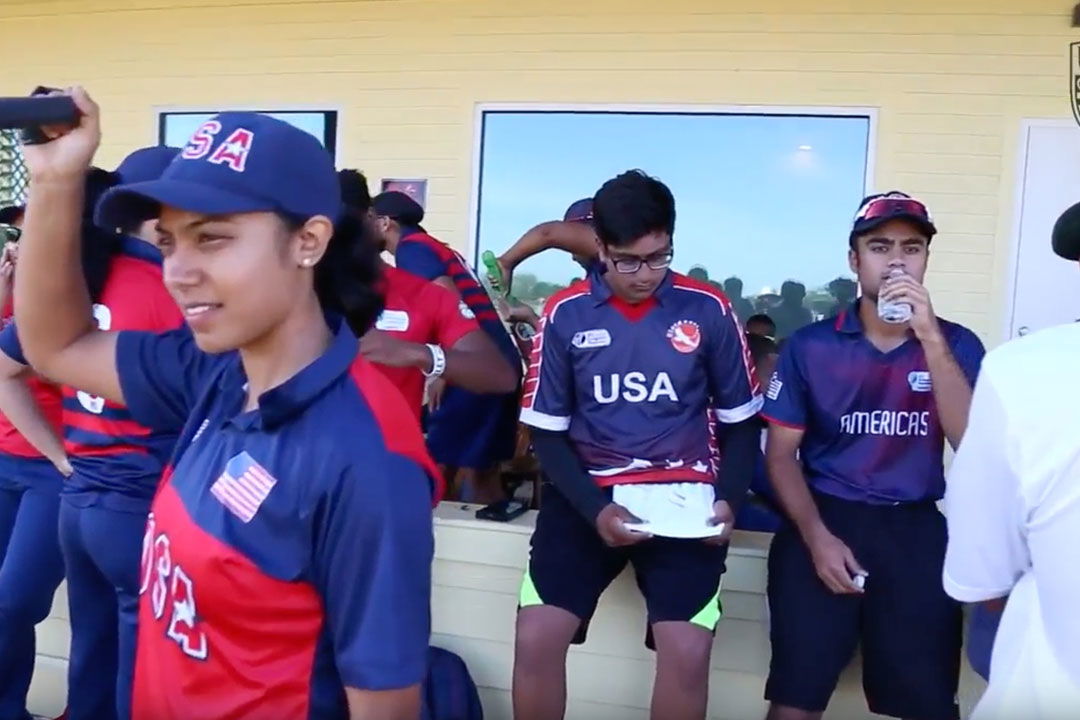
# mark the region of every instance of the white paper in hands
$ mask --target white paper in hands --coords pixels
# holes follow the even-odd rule
[[[648,533],[657,536],[690,539],[720,536],[724,531],[724,525],[711,525],[715,495],[713,486],[708,483],[643,483],[639,484],[617,485],[613,487],[613,500],[643,521],[624,525],[631,531]]]
[[[702,527],[694,526],[679,527],[675,526],[655,526],[650,523],[624,523],[624,527],[633,532],[647,533],[651,535],[675,538],[696,539],[718,536],[722,535],[725,527],[724,523]]]

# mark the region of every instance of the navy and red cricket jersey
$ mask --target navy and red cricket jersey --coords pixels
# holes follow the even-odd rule
[[[62,416],[65,447],[75,472],[65,483],[64,492],[70,498],[84,495],[121,509],[130,506],[146,507],[153,495],[176,440],[176,434],[152,429],[134,420],[126,406],[65,386],[62,390]],[[161,253],[150,244],[132,237],[124,237],[120,252],[111,261],[106,281],[100,297],[93,307],[96,322],[101,330],[136,330],[161,331],[183,325],[183,316],[162,283]],[[26,364],[13,323],[0,334],[0,348],[14,359]]]
[[[844,499],[880,504],[940,499],[944,490],[943,458],[944,436],[922,345],[913,337],[887,354],[877,349],[864,337],[857,300],[837,316],[801,328],[787,340],[766,393],[765,416],[771,423],[805,430],[800,455],[808,484],[816,491]],[[977,336],[964,326],[938,319],[953,356],[973,387],[985,350]]]
[[[385,298],[383,311],[375,324],[376,329],[388,332],[405,341],[436,344],[448,349],[469,333],[480,329],[471,310],[448,290],[401,269],[388,265],[383,270]],[[425,379],[419,368],[404,368],[376,365],[402,393],[419,418],[422,410]]]
[[[60,437],[62,431],[61,406],[61,391],[59,386],[50,383],[33,373],[25,381],[35,402],[48,422]],[[39,459],[44,456],[31,444],[21,434],[1,412],[0,414],[0,453],[21,458],[32,458]],[[0,328],[5,328],[13,322],[9,307],[0,323]],[[21,361],[20,357],[12,357],[16,360]]]
[[[145,538],[133,710],[135,720],[260,720],[264,718],[347,718],[344,687],[372,690],[402,688],[421,682],[426,673],[433,547],[431,502],[438,471],[426,453],[416,419],[399,392],[375,366],[358,355],[358,341],[343,321],[332,321],[336,336],[325,353],[289,380],[259,396],[256,410],[245,411],[246,380],[237,352],[213,356],[200,353],[186,328],[163,334],[124,332],[118,338],[117,365],[122,387],[135,419],[156,427],[183,427],[174,463],[153,502]]]
[[[514,342],[503,324],[488,295],[471,269],[461,255],[447,245],[419,229],[403,227],[401,239],[395,252],[396,267],[428,280],[446,276],[452,280],[460,296],[472,311],[481,328],[486,332],[515,369],[521,366],[521,359]]]
[[[567,431],[587,471],[600,486],[638,482],[714,482],[710,442],[710,411],[720,423],[738,423],[755,415],[763,404],[749,351],[729,301],[718,289],[670,271],[650,299],[632,307],[613,295],[602,275],[593,271],[588,278],[551,297],[547,304],[524,387],[522,422],[549,431]]]

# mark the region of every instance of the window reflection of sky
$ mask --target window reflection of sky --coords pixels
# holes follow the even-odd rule
[[[624,170],[638,167],[668,183],[676,198],[675,268],[683,273],[695,265],[703,265],[715,281],[736,274],[744,280],[746,295],[778,290],[784,280],[797,279],[812,290],[841,275],[848,275],[846,252],[851,219],[864,190],[869,122],[867,117],[682,114],[533,112],[490,112],[485,114],[479,239],[479,250],[503,251],[533,224],[559,217],[571,201],[593,194],[603,181]],[[581,272],[564,253],[547,252],[523,264],[518,272],[536,274],[540,280],[562,284]]]

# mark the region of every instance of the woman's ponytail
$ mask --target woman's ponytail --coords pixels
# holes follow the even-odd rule
[[[335,226],[334,234],[329,243],[324,256],[315,268],[315,290],[323,309],[342,314],[356,335],[361,337],[372,326],[383,308],[382,279],[381,265],[377,244],[371,236],[373,229],[364,219],[346,211]]]

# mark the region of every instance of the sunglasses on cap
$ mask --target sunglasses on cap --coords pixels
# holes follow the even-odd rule
[[[21,228],[12,225],[0,224],[0,243],[18,242],[21,237]]]
[[[860,208],[855,217],[856,222],[887,217],[906,216],[920,218],[932,224],[932,219],[928,210],[923,203],[911,197],[895,195],[886,195],[869,200]]]

